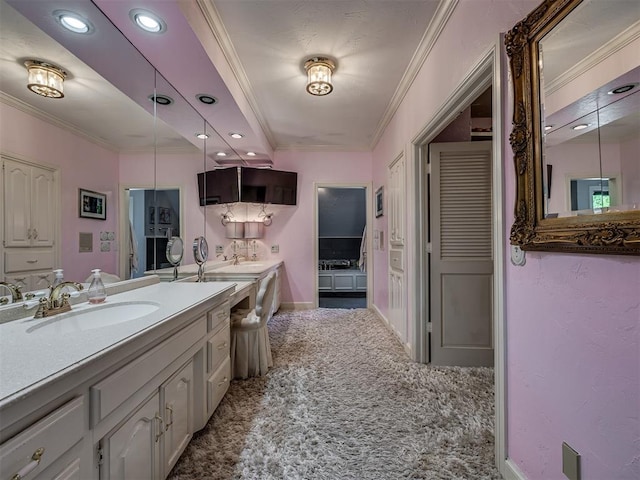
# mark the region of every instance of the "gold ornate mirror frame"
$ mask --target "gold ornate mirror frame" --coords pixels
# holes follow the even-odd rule
[[[543,164],[542,159],[543,138],[541,114],[538,42],[583,0],[545,0],[538,7],[512,29],[505,37],[506,50],[510,60],[514,96],[513,129],[509,139],[513,150],[516,175],[516,195],[515,216],[510,235],[511,244],[518,245],[525,250],[610,254],[623,254],[640,255],[640,210],[556,218],[544,218]]]

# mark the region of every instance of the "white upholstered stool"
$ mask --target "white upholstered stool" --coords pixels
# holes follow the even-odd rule
[[[271,318],[273,311],[273,302],[275,290],[276,275],[274,271],[261,281],[257,295],[255,310],[240,309],[231,313],[231,367],[233,378],[243,379],[251,377],[264,375],[273,364],[267,326],[267,322]]]

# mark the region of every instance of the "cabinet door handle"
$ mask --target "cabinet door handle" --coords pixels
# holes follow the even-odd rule
[[[217,317],[218,319],[222,319],[229,315],[228,314],[226,311],[222,311],[217,313]]]
[[[173,410],[171,406],[170,405],[166,405],[166,409],[168,410],[170,419],[168,423],[167,422],[165,426],[165,430],[166,432],[173,423]]]
[[[32,230],[33,229],[29,228],[27,230],[27,238],[29,239],[33,238],[31,237],[32,235]]]
[[[157,412],[154,418],[158,421],[159,425],[158,430],[159,433],[156,433],[156,437],[155,442],[158,443],[159,439],[164,433],[164,427],[163,429],[164,421],[163,419]]]
[[[227,347],[227,343],[226,341],[222,344],[218,345],[217,349],[220,350],[225,349]]]
[[[27,260],[26,263],[33,264],[37,263],[39,261],[36,259],[34,260]]]
[[[228,382],[228,378],[225,376],[222,381],[217,384],[218,388],[219,387],[223,385]]]
[[[38,238],[38,234],[37,229],[33,229],[33,238],[36,239]]]
[[[28,475],[36,468],[37,468],[44,453],[45,449],[41,447],[36,449],[31,457],[31,461],[10,478],[13,480],[20,480]]]

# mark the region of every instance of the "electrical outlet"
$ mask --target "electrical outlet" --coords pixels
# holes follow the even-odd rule
[[[223,245],[216,245],[215,248],[215,253],[218,254],[223,254],[224,250],[224,249]]]
[[[580,455],[571,447],[565,442],[563,442],[562,447],[562,470],[566,477],[571,480],[581,480],[580,461]]]
[[[279,245],[271,245],[271,253],[279,253]]]
[[[101,252],[109,252],[110,250],[110,243],[107,241],[102,241],[100,247]]]

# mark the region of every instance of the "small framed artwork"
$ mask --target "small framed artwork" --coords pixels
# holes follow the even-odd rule
[[[149,209],[149,224],[154,224],[156,223],[155,218],[156,207],[150,206]]]
[[[383,215],[384,206],[383,193],[383,187],[381,186],[376,190],[375,195],[375,217],[379,217]]]
[[[83,189],[79,189],[79,217],[102,220],[106,220],[106,195],[98,192]]]
[[[162,224],[171,224],[171,216],[170,209],[165,207],[159,207],[159,223]]]

